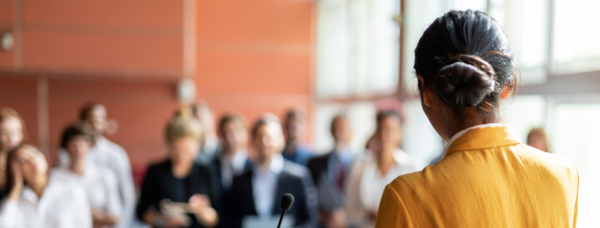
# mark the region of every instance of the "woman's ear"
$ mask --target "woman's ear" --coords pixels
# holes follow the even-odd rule
[[[421,75],[417,75],[417,77],[421,86],[421,91],[422,103],[427,107],[431,107],[433,103],[433,94],[425,85],[423,77]]]
[[[507,83],[503,88],[501,94],[501,99],[507,99],[505,98],[509,97],[513,90],[513,85],[509,83]]]

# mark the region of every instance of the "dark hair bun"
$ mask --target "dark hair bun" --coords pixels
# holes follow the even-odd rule
[[[492,93],[496,90],[497,84],[494,71],[491,65],[477,56],[460,54],[451,59],[449,64],[440,69],[434,83],[436,91],[441,99],[448,105],[455,110],[461,110],[466,107],[475,107],[481,104],[486,96]]]

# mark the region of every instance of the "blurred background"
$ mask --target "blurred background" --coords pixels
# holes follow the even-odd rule
[[[161,131],[178,105],[196,100],[208,101],[216,117],[234,109],[252,121],[265,112],[272,112],[281,117],[288,108],[297,107],[307,111],[309,126],[305,138],[317,152],[325,152],[333,146],[328,124],[336,113],[346,112],[354,130],[353,147],[360,150],[375,128],[374,116],[378,109],[391,108],[401,111],[404,119],[404,148],[422,169],[443,152],[444,143],[430,125],[420,106],[413,67],[413,51],[422,33],[434,19],[450,9],[475,9],[487,12],[503,25],[521,70],[521,86],[516,97],[503,104],[504,122],[509,123],[524,142],[531,128],[542,127],[547,131],[551,152],[565,156],[575,163],[580,173],[579,227],[600,227],[600,165],[600,31],[596,14],[600,1],[592,0],[151,0],[0,0],[0,107],[12,107],[25,118],[30,141],[38,145],[55,162],[59,144],[59,135],[65,125],[76,119],[80,106],[89,101],[98,101],[107,107],[113,134],[106,137],[127,149],[135,175],[143,172],[147,164],[167,155]]]

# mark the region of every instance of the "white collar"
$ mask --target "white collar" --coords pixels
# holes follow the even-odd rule
[[[282,172],[284,164],[284,160],[282,155],[280,154],[275,154],[271,160],[271,162],[269,168],[269,172],[276,175]],[[262,175],[266,173],[261,168],[261,167],[255,165],[254,168],[254,170],[255,174],[259,174]]]
[[[442,159],[445,157],[450,147],[457,139],[461,137],[469,131],[473,129],[483,128],[492,127],[497,127],[504,126],[504,124],[498,123],[488,123],[490,124],[485,124],[477,125],[470,127],[460,131],[453,136],[451,138],[447,143],[446,147],[445,147],[443,152]]]
[[[222,161],[226,163],[230,163],[234,168],[235,169],[243,169],[244,164],[245,164],[248,157],[248,154],[246,150],[244,149],[238,151],[232,156],[226,156],[222,155]]]
[[[22,191],[21,197],[22,199],[32,203],[36,204],[39,202],[39,198],[37,196],[33,191],[32,189],[25,185]]]
[[[205,147],[216,147],[218,145],[219,141],[218,137],[214,135],[209,135],[211,136],[206,136],[205,141]]]
[[[53,188],[61,186],[56,184],[55,183],[56,179],[51,176],[48,176],[48,182],[43,191],[43,192],[42,196],[38,198],[38,197],[35,193],[30,187],[26,186],[24,186],[21,194],[21,199],[28,201],[34,204],[39,204],[39,203],[44,196],[50,194],[53,190]]]
[[[94,146],[99,147],[105,147],[110,145],[110,141],[106,138],[103,136],[97,136],[96,139],[96,145]]]

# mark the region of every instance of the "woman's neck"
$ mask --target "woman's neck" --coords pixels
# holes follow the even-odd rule
[[[489,116],[485,118],[480,117],[478,112],[474,107],[469,107],[465,109],[465,116],[463,120],[457,122],[455,118],[451,118],[447,119],[447,125],[446,132],[447,142],[456,134],[461,131],[465,129],[479,125],[485,124],[496,123],[500,123],[500,119],[496,116]]]
[[[28,187],[35,193],[38,198],[42,198],[41,197],[48,183],[48,175],[46,174],[40,174],[35,180],[29,183],[27,183]]]
[[[375,159],[377,159],[377,165],[379,170],[383,177],[384,176],[385,176],[395,163],[394,156],[393,158],[394,149],[389,148],[385,148],[380,151],[379,156]]]
[[[74,160],[70,163],[69,168],[69,170],[79,176],[83,176],[85,174],[86,168],[86,163],[84,159],[77,159],[79,160]]]
[[[173,163],[172,170],[173,175],[178,178],[184,178],[188,176],[191,172],[191,171],[193,164],[193,160],[192,162],[188,163],[177,164]]]

